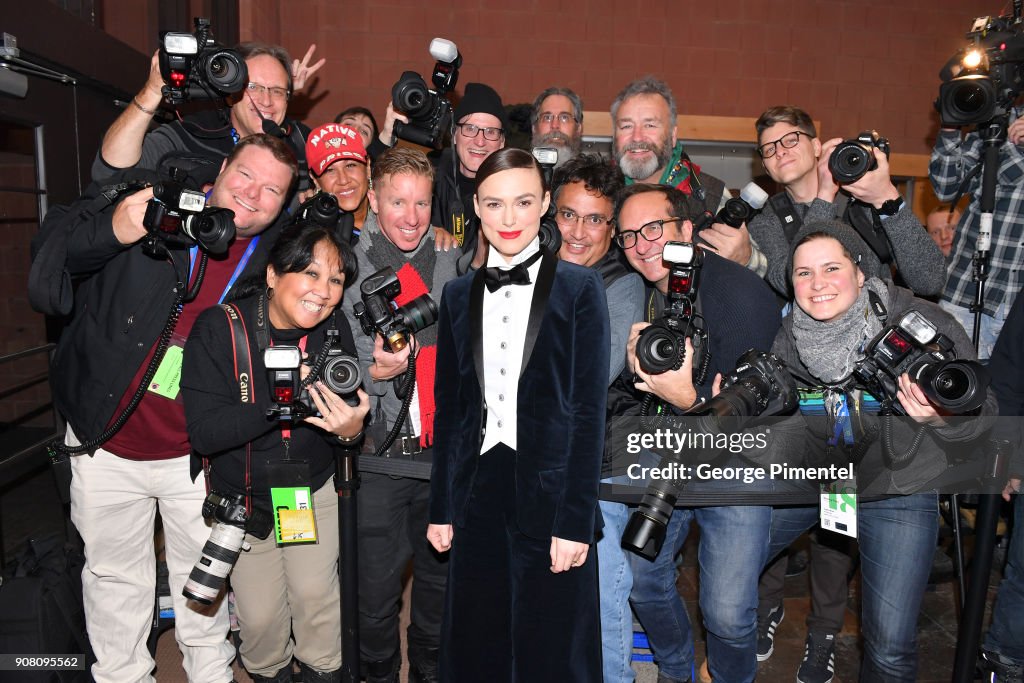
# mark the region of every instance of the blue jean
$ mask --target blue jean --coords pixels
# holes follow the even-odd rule
[[[632,651],[633,621],[629,600],[633,580],[629,553],[621,547],[621,538],[632,509],[626,504],[608,501],[600,501],[600,508],[604,521],[603,534],[597,544],[599,579],[603,665],[603,683],[632,683],[635,679],[635,674],[630,664]]]
[[[994,316],[982,312],[980,319],[980,332],[977,352],[979,359],[989,359],[993,348],[1008,315],[1012,299],[1005,301],[997,308]],[[942,299],[940,306],[956,318],[964,328],[970,338],[972,336],[974,325],[974,315],[968,307],[958,306]]]
[[[997,653],[1017,664],[1024,664],[1024,495],[1014,495],[1014,523],[1004,575],[998,591],[993,611],[992,622],[984,643],[984,650]]]
[[[700,525],[699,567],[700,605],[707,634],[709,672],[714,679],[732,682],[753,681],[756,671],[756,620],[758,575],[766,559],[772,508],[763,506],[731,506],[700,508],[677,508],[669,523],[662,552],[652,563],[636,555],[630,557],[633,574],[632,605],[645,630],[661,672],[672,678],[683,680],[693,677],[694,647],[690,622],[676,587],[675,557],[681,548],[693,520]]]
[[[888,683],[916,680],[917,666],[916,631],[921,602],[930,570],[938,529],[937,497],[933,492],[869,502],[860,502],[857,521],[862,573],[861,622],[864,650],[860,679],[862,683],[877,681]],[[819,513],[816,507],[775,508],[772,514],[770,560],[818,521]]]

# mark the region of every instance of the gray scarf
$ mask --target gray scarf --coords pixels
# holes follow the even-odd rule
[[[794,304],[792,311],[793,321],[793,334],[800,359],[812,375],[826,384],[834,385],[840,383],[850,375],[854,365],[862,356],[864,345],[882,330],[881,322],[870,310],[868,290],[874,291],[888,305],[888,289],[882,281],[874,276],[866,279],[865,286],[861,288],[857,299],[839,319],[825,322],[814,319]]]

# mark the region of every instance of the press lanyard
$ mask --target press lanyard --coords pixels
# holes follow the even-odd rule
[[[260,239],[259,235],[251,239],[247,247],[222,293],[219,298],[217,303],[219,304],[223,302],[232,287],[245,268]],[[194,246],[190,248],[190,267],[189,272],[193,273],[198,252],[198,247]]]

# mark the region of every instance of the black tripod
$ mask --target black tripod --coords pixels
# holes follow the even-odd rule
[[[956,494],[951,496],[956,552],[958,561],[961,611],[953,676],[953,683],[970,683],[974,678],[989,578],[994,554],[999,505],[999,494],[979,494],[975,531],[975,545],[969,580],[965,582],[963,552],[959,519],[959,506]],[[974,303],[970,308],[974,314],[972,340],[976,348],[980,340],[981,317],[983,310],[985,280],[988,276],[995,196],[995,187],[1000,148],[1007,138],[1008,116],[1004,114],[979,127],[978,132],[983,141],[980,227],[975,254],[972,260],[972,277],[977,284]],[[1001,468],[1005,479],[1005,456],[998,447],[989,472],[997,483]]]
[[[339,559],[338,566],[341,597],[342,658],[341,683],[358,683],[360,678],[360,664],[358,592],[357,505],[357,493],[359,482],[357,465],[358,459],[358,449],[339,449],[336,459],[335,486],[338,496],[339,542]]]

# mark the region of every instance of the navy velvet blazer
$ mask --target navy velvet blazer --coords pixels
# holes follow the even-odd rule
[[[531,538],[557,537],[591,544],[601,524],[597,501],[603,448],[609,348],[609,328],[603,283],[596,271],[557,260],[546,252],[541,262],[531,306],[518,389],[515,483],[518,528]],[[483,387],[482,310],[484,286],[482,269],[449,282],[444,289],[439,311],[435,395],[436,404],[430,520],[434,524],[462,524],[470,500],[486,424]]]

